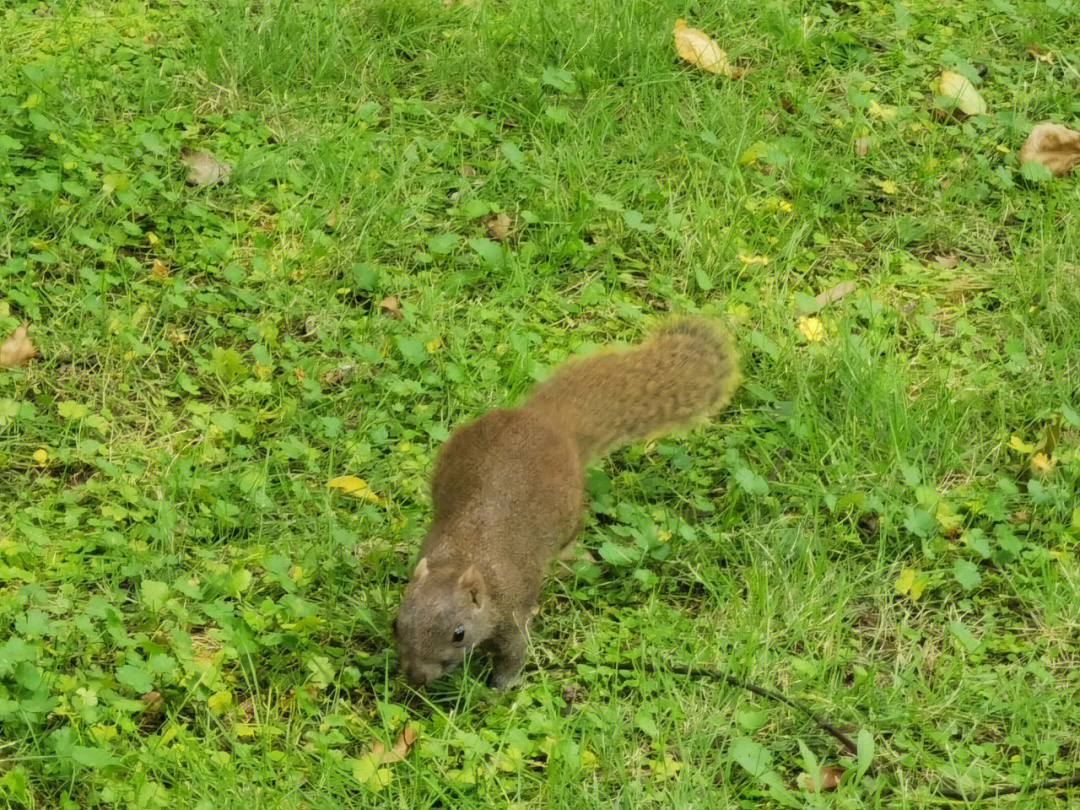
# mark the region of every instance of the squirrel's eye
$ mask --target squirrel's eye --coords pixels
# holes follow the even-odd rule
[[[453,637],[453,643],[459,643],[464,640],[465,631],[463,626],[459,626],[454,630]]]

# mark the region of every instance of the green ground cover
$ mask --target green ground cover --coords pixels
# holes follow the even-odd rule
[[[1080,129],[1080,5],[1074,0],[747,2],[488,0],[445,8],[439,0],[181,0],[6,3],[0,13],[0,339],[26,320],[42,357],[0,373],[0,805],[19,808],[670,807],[933,807],[935,786],[1020,787],[1014,807],[1060,807],[1069,794],[1029,791],[1030,783],[1072,773],[1080,756],[1080,179],[1021,170],[1014,155],[1034,124],[1048,119]],[[500,695],[460,672],[416,696],[395,673],[389,624],[430,510],[426,480],[435,451],[455,425],[519,397],[563,357],[614,341],[634,342],[669,309],[726,318],[743,350],[745,382],[733,404],[706,429],[623,450],[591,471],[585,545],[598,560],[547,586],[522,687]],[[664,663],[709,664],[787,693],[872,738],[881,773],[865,774],[804,716],[722,683],[664,673]],[[748,74],[735,81],[688,68],[675,57],[670,30],[679,16],[714,35]],[[935,117],[930,82],[945,68],[970,77],[990,111],[962,123]],[[179,151],[204,148],[235,167],[226,183],[188,187]],[[848,768],[837,791],[813,796],[795,783],[818,763]],[[374,763],[374,740],[390,746],[409,723],[419,740],[400,763]],[[341,474],[364,478],[370,495],[352,499],[325,487]],[[855,289],[822,308],[813,298],[847,280]],[[492,239],[487,221],[507,215],[506,238]],[[658,672],[612,670],[624,662],[651,663]]]

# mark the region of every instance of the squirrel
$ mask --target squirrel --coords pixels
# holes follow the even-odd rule
[[[554,559],[572,560],[576,537],[583,527],[585,510],[584,466],[618,446],[690,426],[728,402],[739,381],[738,358],[729,335],[717,324],[697,317],[670,320],[645,341],[627,350],[610,349],[565,362],[518,407],[495,409],[454,431],[437,454],[432,475],[433,517],[393,624],[400,666],[410,684],[420,687],[454,670],[471,651],[493,656],[492,686],[501,689],[513,682],[525,661],[528,623],[536,612],[545,571]]]

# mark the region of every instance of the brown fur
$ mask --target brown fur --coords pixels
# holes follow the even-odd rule
[[[737,356],[725,332],[703,320],[679,320],[666,325],[647,341],[629,350],[611,350],[566,363],[518,409],[497,409],[455,431],[437,456],[433,476],[434,516],[394,625],[402,668],[411,683],[424,684],[455,668],[470,649],[494,654],[493,684],[502,688],[518,673],[525,657],[527,624],[535,611],[545,571],[553,559],[572,545],[584,519],[584,463],[620,444],[690,425],[727,402],[738,382]]]

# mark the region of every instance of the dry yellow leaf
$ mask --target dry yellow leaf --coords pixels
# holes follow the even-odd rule
[[[769,261],[768,257],[761,255],[752,255],[740,253],[738,257],[740,262],[747,265],[760,264],[764,266],[768,265]]]
[[[968,117],[987,113],[988,108],[985,102],[968,79],[962,75],[951,71],[945,71],[931,84],[931,88],[935,94],[952,100],[954,105],[951,111],[955,114],[959,112],[961,117]]]
[[[152,265],[151,272],[155,277],[163,279],[169,277],[169,267],[159,259],[155,258]]]
[[[1056,458],[1047,456],[1045,453],[1040,452],[1033,455],[1030,461],[1030,466],[1032,471],[1037,474],[1044,474],[1052,470],[1056,463]]]
[[[366,500],[372,503],[379,504],[383,503],[383,499],[372,491],[364,479],[349,475],[334,478],[327,482],[327,487],[356,498]]]
[[[1034,444],[1027,443],[1018,436],[1014,435],[1010,439],[1008,446],[1020,453],[1027,454],[1034,452],[1035,448]]]
[[[875,179],[874,182],[884,193],[892,195],[898,193],[899,188],[895,181],[889,180],[881,180]]]
[[[879,105],[876,101],[872,101],[868,109],[869,114],[882,120],[889,120],[896,116],[897,112],[896,108]]]
[[[680,18],[676,21],[673,31],[674,44],[680,56],[690,64],[709,72],[733,78],[734,72],[723,49],[721,49],[717,42],[701,30],[687,27],[684,20]]]
[[[37,355],[37,351],[27,334],[28,324],[22,324],[0,345],[0,367],[7,367],[24,365]]]
[[[1062,125],[1046,123],[1035,126],[1018,154],[1018,160],[1021,164],[1036,160],[1058,177],[1068,174],[1075,166],[1080,165],[1080,133]]]
[[[914,600],[918,600],[925,590],[927,581],[924,577],[917,575],[916,571],[910,568],[904,568],[894,584],[896,591],[902,594],[910,596]]]
[[[797,321],[798,328],[808,342],[814,343],[823,341],[826,335],[824,327],[820,320],[815,317],[802,317]]]

